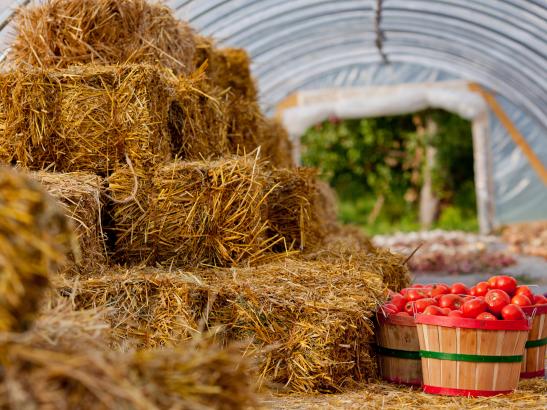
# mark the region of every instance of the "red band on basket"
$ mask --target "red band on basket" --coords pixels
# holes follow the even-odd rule
[[[473,390],[465,389],[447,388],[427,385],[423,385],[423,390],[425,393],[434,394],[454,396],[480,397],[485,397],[494,396],[502,394],[509,394],[513,392],[513,390],[494,391],[488,390]]]
[[[547,313],[547,304],[543,304],[541,305],[537,305],[521,307],[525,314],[529,315],[529,316],[533,314],[535,310],[535,314],[538,315]]]
[[[402,316],[391,314],[386,317],[381,311],[377,313],[378,322],[385,323],[389,324],[405,326],[416,326],[414,317],[410,316]]]
[[[466,318],[418,314],[416,317],[416,323],[421,324],[436,325],[444,327],[452,327],[467,328],[487,330],[507,330],[526,331],[530,330],[530,326],[527,320],[481,320]]]
[[[545,375],[545,369],[542,369],[542,370],[530,372],[523,372],[520,374],[520,378],[529,378],[544,377]]]
[[[400,378],[392,378],[383,376],[383,379],[391,383],[412,386],[421,386],[422,384],[421,380],[412,380],[406,381]]]

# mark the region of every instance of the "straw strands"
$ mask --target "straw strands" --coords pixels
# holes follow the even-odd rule
[[[90,64],[99,64],[106,65],[147,63],[169,68],[176,74],[189,74],[193,69],[192,62],[194,58],[195,43],[193,32],[189,26],[174,17],[170,8],[161,4],[151,4],[144,0],[50,0],[41,5],[20,9],[16,19],[16,37],[12,47],[11,59],[21,68],[29,65],[39,67],[43,69],[52,67],[65,68],[73,65]]]
[[[134,410],[175,409],[237,409],[248,408],[256,402],[250,376],[252,371],[247,360],[241,357],[238,346],[222,348],[212,342],[212,338],[198,338],[172,349],[122,353],[107,350],[100,342],[105,325],[101,317],[102,311],[71,311],[69,305],[63,303],[44,312],[36,327],[29,332],[21,334],[0,333],[0,365],[3,371],[0,375],[0,408],[4,410],[35,409],[129,409]]]
[[[155,268],[141,268],[125,269],[114,267],[97,271],[95,277],[82,278],[78,281],[70,280],[57,280],[56,285],[59,294],[72,297],[77,309],[92,309],[96,307],[105,307],[109,309],[104,316],[111,326],[112,346],[124,350],[128,348],[145,348],[175,345],[198,334],[198,321],[193,309],[193,301],[199,289],[192,277],[178,272],[170,272]]]
[[[294,166],[293,155],[293,148],[288,134],[283,125],[278,120],[272,119],[266,119],[261,122],[261,127],[258,139],[260,143],[261,149],[265,156],[264,159],[268,161],[270,165],[276,168],[291,168]]]
[[[116,258],[123,263],[140,263],[153,264],[157,262],[179,266],[213,265],[230,266],[257,262],[268,256],[267,252],[278,240],[275,236],[266,238],[267,222],[263,217],[263,204],[268,195],[265,176],[255,155],[251,154],[246,156],[227,158],[215,161],[201,161],[189,162],[175,161],[156,170],[155,175],[148,181],[142,181],[135,199],[114,206],[113,215],[117,237],[116,244]],[[129,169],[122,169],[109,178],[111,196],[117,200],[130,197],[133,186],[133,176]]]
[[[15,331],[24,330],[31,324],[45,290],[49,284],[49,272],[55,270],[64,258],[64,252],[72,241],[68,221],[53,199],[48,196],[38,184],[27,177],[6,168],[0,168],[0,331]]]
[[[520,381],[517,391],[511,394],[492,397],[474,398],[442,396],[423,393],[413,388],[398,386],[386,383],[369,383],[363,389],[336,395],[270,395],[265,397],[261,401],[264,406],[282,410],[287,409],[314,410],[319,408],[331,410],[364,409],[374,409],[397,410],[404,408],[423,410],[439,409],[446,410],[455,410],[468,409],[472,410],[497,409],[517,410],[522,409],[545,409],[547,405],[547,380],[537,379]]]
[[[371,347],[373,339],[373,327],[371,319],[377,306],[385,297],[385,288],[377,267],[370,270],[351,263],[308,262],[294,259],[285,260],[253,268],[217,270],[209,279],[211,292],[217,297],[208,314],[211,324],[225,325],[228,337],[240,339],[254,338],[248,350],[259,355],[260,373],[263,381],[278,383],[287,386],[290,391],[334,391],[376,375],[376,366]]]
[[[138,268],[105,272],[101,277],[84,279],[76,283],[65,282],[57,285],[59,293],[73,295],[77,308],[106,307],[112,309],[107,317],[112,327],[116,346],[148,346],[171,345],[191,337],[203,327],[215,330],[219,338],[248,342],[245,352],[258,358],[262,383],[281,383],[292,391],[334,391],[376,375],[376,366],[371,346],[373,339],[373,325],[371,320],[378,304],[383,302],[387,293],[382,280],[383,259],[371,255],[368,265],[341,260],[335,261],[306,261],[290,258],[250,268],[199,269],[172,272],[149,268]]]
[[[275,169],[271,171],[271,180],[274,186],[267,200],[269,227],[269,235],[282,237],[284,241],[277,246],[277,250],[313,250],[322,244],[326,231],[320,216],[324,212],[319,207],[318,199],[319,193],[316,187],[316,170],[309,168],[296,168],[294,169]]]
[[[44,186],[47,192],[57,200],[66,215],[72,222],[79,245],[79,252],[71,255],[72,266],[70,266],[72,273],[80,272],[84,274],[98,268],[103,264],[107,262],[106,247],[102,226],[102,211],[104,199],[101,194],[103,179],[93,174],[80,172],[62,174],[43,171],[31,173],[32,177]]]
[[[25,168],[55,170],[60,172],[87,171],[106,175],[129,159],[137,166],[144,167],[169,159],[171,155],[169,127],[169,110],[176,97],[175,89],[167,72],[148,66],[133,66],[107,67],[95,66],[75,67],[64,70],[34,71],[17,71],[4,74],[0,82],[0,104],[5,109],[3,129],[4,133],[0,138],[0,161],[17,164]]]

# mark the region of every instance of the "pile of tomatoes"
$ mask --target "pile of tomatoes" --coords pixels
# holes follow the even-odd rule
[[[462,283],[455,283],[451,286],[444,284],[414,285],[409,288],[402,289],[399,293],[391,293],[389,302],[383,305],[380,310],[386,315],[413,316],[417,314],[435,315],[484,320],[521,320],[527,318],[521,307],[547,304],[547,298],[540,295],[534,295],[528,286],[519,286],[515,277],[502,275],[492,277],[485,282],[480,282],[469,288]]]

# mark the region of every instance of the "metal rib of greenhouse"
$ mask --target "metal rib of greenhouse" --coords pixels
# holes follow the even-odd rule
[[[439,69],[463,79],[478,82],[507,98],[534,116],[547,129],[547,1],[497,0],[383,0],[380,28],[384,35],[383,50],[390,62],[410,63]],[[310,83],[325,80],[325,87],[348,82],[349,75],[358,79],[360,67],[383,63],[375,44],[376,37],[374,21],[377,0],[175,0],[170,2],[181,18],[186,18],[202,33],[216,37],[222,44],[246,48],[253,59],[253,71],[258,80],[263,102],[267,108],[271,108],[286,96]]]

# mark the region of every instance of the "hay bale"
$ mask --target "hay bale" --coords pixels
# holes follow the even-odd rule
[[[79,245],[79,254],[73,252],[70,258],[71,262],[70,269],[73,273],[82,273],[91,272],[107,262],[106,246],[102,226],[102,211],[104,199],[101,194],[103,179],[93,174],[79,172],[62,174],[42,171],[31,174],[33,178],[39,182],[60,204],[65,214],[72,222]]]
[[[56,269],[62,261],[66,246],[72,242],[68,221],[50,196],[46,194],[38,184],[26,176],[8,169],[0,167],[0,331],[16,331],[25,330],[32,322],[45,290],[49,285],[49,274]]]
[[[277,119],[267,119],[261,122],[262,125],[258,139],[261,147],[261,155],[273,166],[277,168],[290,168],[294,167],[294,163],[292,153],[293,148],[288,133],[282,124]]]
[[[205,67],[208,80],[217,88],[225,91],[223,104],[226,108],[226,115],[228,139],[230,152],[238,154],[251,152],[260,145],[260,134],[265,121],[257,101],[257,90],[251,73],[249,56],[245,50],[234,48],[217,48],[213,39],[201,36],[196,36],[196,52],[194,60],[195,67]]]
[[[169,112],[169,122],[171,130],[173,154],[179,159],[196,160],[219,157],[229,153],[227,111],[228,107],[225,103],[225,92],[208,81],[200,69],[190,76],[179,78],[177,85],[177,104],[173,104]]]
[[[195,35],[196,49],[193,66],[197,69],[205,64],[207,76],[210,82],[223,89],[229,89],[233,95],[243,98],[248,101],[257,101],[257,90],[250,69],[250,59],[247,53],[244,49],[236,48],[218,48],[212,38]]]
[[[144,63],[160,65],[172,69],[175,74],[188,74],[193,70],[192,63],[194,58],[195,42],[192,29],[186,24],[176,19],[169,7],[158,3],[151,4],[144,0],[50,0],[41,5],[23,8],[18,11],[15,24],[16,36],[10,57],[19,66],[31,65],[42,68],[56,67],[63,68],[74,65],[82,65],[96,63],[104,65],[117,64],[137,64]]]
[[[210,265],[225,266],[254,263],[264,258],[266,253],[275,243],[276,237],[266,238],[267,225],[263,217],[262,205],[267,197],[266,178],[256,157],[251,155],[211,161],[182,162],[177,161],[159,168],[149,180],[142,179],[135,199],[114,205],[113,215],[117,237],[115,258],[123,263],[145,263],[149,265],[157,262],[182,266]],[[113,174],[108,180],[113,199],[125,199],[131,196],[134,184],[134,176],[129,169],[123,169]]]
[[[56,327],[43,334],[44,328],[40,328],[18,337],[10,334],[0,334],[0,364],[2,371],[0,378],[0,408],[8,410],[29,409],[102,409],[106,410],[123,409],[243,409],[255,405],[254,389],[251,377],[252,371],[247,360],[242,357],[238,346],[222,348],[212,342],[211,338],[201,338],[171,349],[123,353],[105,350],[91,336],[99,336],[103,323],[95,312],[73,312],[69,315],[61,311],[51,311],[45,322],[54,322]],[[58,319],[60,313],[63,320]]]
[[[65,70],[31,71],[17,71],[4,74],[0,82],[0,98],[8,108],[4,135],[0,137],[0,161],[17,164],[22,167],[34,169],[48,169],[61,172],[86,171],[106,175],[129,158],[135,166],[146,167],[153,163],[167,160],[171,157],[169,117],[169,111],[177,98],[173,80],[167,74],[152,67],[136,66],[105,67],[97,66],[75,67]],[[14,84],[14,89],[10,89],[10,84]]]
[[[366,269],[376,269],[381,273],[383,281],[388,288],[394,291],[398,291],[405,287],[409,286],[411,282],[410,272],[407,265],[404,263],[406,259],[403,255],[392,253],[389,249],[377,248],[373,246],[371,242],[363,233],[361,229],[355,226],[347,225],[337,225],[335,229],[331,230],[325,238],[322,247],[313,252],[302,255],[303,258],[310,261],[328,261],[334,263],[338,261],[350,261],[353,263],[361,265]],[[372,264],[377,264],[377,266],[372,266]]]
[[[92,309],[98,307],[110,307],[104,316],[111,328],[110,334],[113,346],[125,350],[129,348],[151,348],[163,346],[173,346],[198,334],[198,322],[194,314],[192,303],[197,291],[196,282],[177,272],[171,272],[154,268],[144,268],[124,269],[117,266],[97,271],[95,277],[81,278],[78,282],[65,281],[57,281],[56,286],[59,293],[63,295],[73,295],[75,306],[79,309]]]
[[[120,274],[107,274],[95,279],[85,279],[74,285],[73,293],[78,308],[108,306],[113,310],[109,318],[117,343],[123,345],[128,338],[138,337],[140,347],[151,344],[168,345],[187,338],[198,330],[200,324],[217,332],[217,337],[227,341],[248,341],[245,351],[258,358],[262,383],[282,383],[293,391],[334,391],[376,375],[376,368],[372,345],[374,339],[372,318],[378,304],[384,302],[386,291],[382,279],[382,261],[372,255],[368,265],[347,261],[308,261],[287,259],[251,268],[243,268],[173,271],[145,268],[128,270]]]
[[[286,385],[291,391],[335,391],[376,375],[375,359],[372,351],[373,329],[371,320],[378,305],[384,300],[385,289],[378,263],[372,263],[367,267],[347,261],[330,262],[288,259],[254,268],[218,270],[208,279],[210,286],[209,294],[217,296],[208,314],[210,324],[224,324],[229,338],[244,340],[252,337],[253,342],[248,350],[259,354],[260,376],[267,381]]]
[[[55,170],[61,172],[85,171],[107,175],[130,160],[134,166],[146,169],[157,163],[165,162],[174,156],[187,159],[197,159],[223,155],[227,152],[227,124],[220,96],[206,84],[201,73],[178,79],[167,71],[144,65],[96,66],[74,67],[64,70],[28,71],[17,70],[0,75],[0,105],[4,114],[0,116],[0,129],[5,130],[0,136],[0,162],[16,164],[26,168]]]
[[[316,185],[316,170],[309,168],[297,168],[293,169],[275,169],[271,171],[271,179],[273,186],[271,194],[267,197],[267,203],[269,226],[269,235],[273,237],[280,236],[284,241],[276,246],[276,250],[301,250],[312,251],[321,245],[326,234],[326,229],[321,218],[323,212],[318,201],[319,195]]]

